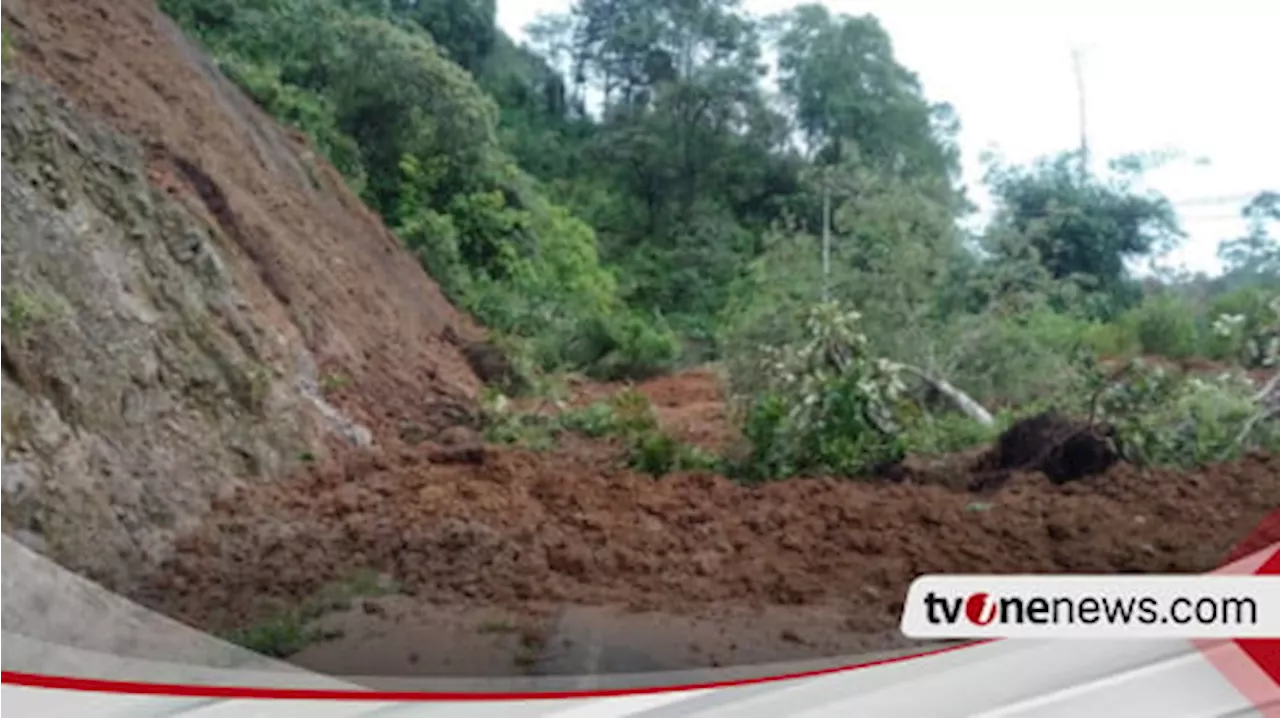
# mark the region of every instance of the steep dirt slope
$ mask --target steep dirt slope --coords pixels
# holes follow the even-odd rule
[[[460,355],[444,337],[447,327],[464,339],[476,337],[473,325],[450,305],[414,259],[296,133],[287,132],[262,113],[211,64],[149,0],[23,0],[4,9],[23,24],[16,38],[21,68],[49,78],[79,104],[145,142],[153,183],[186,201],[198,202],[200,214],[217,226],[246,271],[257,275],[254,290],[266,290],[313,350],[322,369],[349,374],[353,396],[363,396],[385,416],[417,417],[431,396],[460,396],[474,390],[477,383]]]
[[[129,582],[140,563],[163,555],[172,531],[203,512],[211,496],[241,480],[273,476],[334,446],[392,441],[404,423],[415,424],[429,436],[462,416],[479,385],[457,345],[479,337],[475,327],[449,304],[417,263],[301,139],[280,128],[230,85],[149,0],[22,0],[3,4],[6,30],[18,56],[4,74],[4,425],[5,527],[30,544],[115,586]],[[324,399],[325,388],[342,384],[335,408]]]

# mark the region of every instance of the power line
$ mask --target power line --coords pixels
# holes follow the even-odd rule
[[[1262,191],[1244,194],[1213,196],[1195,197],[1182,199],[1170,200],[1171,204],[1185,206],[1195,206],[1225,204],[1236,203],[1246,203],[1256,197]]]
[[[1182,221],[1205,222],[1222,222],[1231,221],[1243,223],[1248,221],[1239,215],[1225,215],[1195,216],[1181,216]]]

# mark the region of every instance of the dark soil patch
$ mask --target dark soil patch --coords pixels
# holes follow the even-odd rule
[[[1000,436],[994,448],[980,459],[974,468],[980,474],[987,472],[1033,471],[1042,473],[1054,483],[1059,484],[1103,473],[1121,461],[1121,457],[1111,427],[1072,419],[1053,412],[1045,412],[1016,422]],[[979,483],[992,481],[990,476],[979,476]]]

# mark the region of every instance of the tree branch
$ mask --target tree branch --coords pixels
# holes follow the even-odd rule
[[[1266,401],[1276,390],[1278,385],[1280,385],[1280,371],[1277,371],[1258,393],[1254,397],[1255,402],[1262,403]]]
[[[957,409],[972,419],[987,427],[995,426],[995,420],[991,413],[978,402],[956,387],[946,381],[930,375],[922,369],[909,365],[897,363],[893,363],[894,367],[917,377],[928,384],[939,393],[951,400]]]

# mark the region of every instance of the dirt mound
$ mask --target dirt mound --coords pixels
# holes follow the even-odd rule
[[[980,472],[1034,471],[1042,473],[1055,483],[1063,483],[1084,477],[1103,473],[1121,460],[1111,427],[1072,419],[1053,412],[1045,412],[1016,422],[1000,436],[992,450],[983,456],[975,467]],[[979,481],[990,481],[990,476],[984,476]]]
[[[297,481],[243,490],[218,507],[211,522],[185,540],[177,557],[155,583],[153,599],[187,620],[215,625],[245,621],[275,599],[298,600],[350,570],[369,569],[393,575],[414,594],[436,602],[461,601],[517,606],[543,603],[620,604],[672,612],[714,612],[716,605],[835,606],[846,613],[849,630],[871,632],[893,627],[908,582],[924,572],[1185,572],[1211,569],[1280,499],[1280,459],[1256,456],[1194,474],[1116,466],[1105,474],[1058,486],[1037,474],[1016,474],[998,493],[983,497],[946,488],[816,479],[745,488],[721,477],[689,473],[653,480],[584,454],[494,449],[481,465],[429,463],[419,452],[367,457],[337,470],[320,470]]]
[[[320,384],[342,385],[330,391],[348,414],[373,428],[379,440],[393,439],[404,421],[438,429],[444,422],[426,409],[432,399],[470,400],[480,384],[460,348],[483,337],[470,320],[455,309],[417,263],[299,134],[282,129],[230,83],[150,0],[20,0],[4,4],[4,20],[16,50],[16,71],[46,79],[69,96],[81,110],[105,119],[120,131],[145,141],[152,183],[182,201],[217,230],[258,316],[277,316],[299,333],[316,359]]]
[[[1052,416],[1023,423],[986,456],[946,457],[925,480],[897,483],[808,478],[748,488],[712,474],[678,474],[658,480],[621,468],[620,448],[574,437],[553,452],[490,448],[481,464],[431,463],[429,446],[354,460],[340,469],[319,469],[293,483],[256,488],[229,499],[209,524],[190,536],[152,595],[185,619],[215,625],[242,622],[343,578],[343,571],[369,569],[393,575],[419,598],[432,603],[498,605],[520,612],[553,605],[624,605],[636,610],[715,617],[750,607],[783,607],[857,635],[881,634],[894,627],[907,584],[919,574],[934,572],[1196,572],[1210,569],[1280,501],[1280,459],[1261,455],[1191,473],[1112,464],[1101,473],[1063,484],[1027,467],[1081,426]],[[719,384],[712,372],[698,371],[646,381],[635,388],[652,401],[666,430],[689,437],[730,435]],[[971,491],[984,463],[994,461],[1003,481],[980,495]],[[574,404],[606,399],[618,385],[576,385]],[[1058,464],[1079,466],[1068,447]]]

